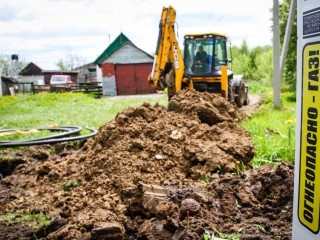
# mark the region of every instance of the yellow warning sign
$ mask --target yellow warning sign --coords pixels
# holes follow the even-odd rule
[[[299,197],[298,206],[298,214],[301,224],[315,234],[319,232],[320,202],[320,76],[319,72],[320,66],[320,42],[306,44],[303,50],[302,88],[302,101],[301,124],[300,159]]]

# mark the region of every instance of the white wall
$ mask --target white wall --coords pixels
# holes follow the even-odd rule
[[[116,64],[118,63],[123,64],[140,63],[144,63],[153,62],[153,58],[152,58],[141,50],[128,43],[127,43],[119,49],[113,54],[104,61],[103,63],[112,63]]]

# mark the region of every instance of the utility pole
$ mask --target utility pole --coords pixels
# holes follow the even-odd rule
[[[280,93],[281,85],[280,66],[280,58],[279,54],[280,48],[280,40],[279,19],[279,4],[278,0],[273,0],[273,92],[274,108],[279,108],[280,106]]]
[[[289,13],[286,28],[285,35],[283,44],[282,48],[282,52],[280,58],[280,76],[282,76],[283,72],[284,65],[287,54],[291,33],[293,22],[293,20],[295,15],[296,5],[296,1],[298,0],[291,0]]]
[[[274,0],[273,11],[273,70],[273,76],[274,82],[273,86],[274,98],[274,108],[279,108],[281,103],[280,101],[281,89],[281,84],[284,65],[287,54],[291,33],[292,26],[296,8],[296,0],[291,0],[289,13],[286,27],[284,41],[282,47],[281,55],[279,57],[280,47],[280,41],[279,18],[279,4],[278,0]]]

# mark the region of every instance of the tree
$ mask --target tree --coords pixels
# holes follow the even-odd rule
[[[240,49],[240,53],[244,55],[249,55],[250,54],[250,50],[247,44],[247,42],[248,41],[244,40],[241,45]]]
[[[253,79],[253,74],[255,70],[254,68],[254,64],[255,59],[252,58],[252,52],[249,48],[245,39],[242,43],[240,48],[233,46],[232,49],[233,66],[233,70],[235,74],[244,75],[242,76],[246,79]]]
[[[73,52],[72,52],[70,48],[67,48],[67,55],[65,59],[60,58],[56,64],[56,65],[59,69],[60,70],[65,71],[72,70],[83,65],[85,63],[85,59],[79,55]]]
[[[248,47],[246,43],[246,41],[244,41],[241,46],[241,48],[237,47],[238,46],[233,46],[231,50],[232,52],[232,69],[234,73],[234,74],[241,75],[246,79],[251,79],[250,69],[251,61],[250,56],[250,52]]]
[[[236,46],[232,46],[232,65],[234,74],[243,75],[244,79],[248,79],[257,81],[261,82],[265,84],[270,84],[272,79],[272,46],[258,46],[250,50],[245,41],[244,41],[240,48]]]
[[[261,81],[263,84],[270,85],[272,84],[273,70],[273,63],[272,65],[273,59],[273,54],[272,47],[270,46],[265,46],[263,51],[256,55],[255,59],[255,63],[256,67],[254,72],[253,79]]]
[[[282,77],[283,81],[287,83],[291,90],[295,91],[296,87],[296,77],[297,79],[296,71],[296,67],[297,61],[296,63],[297,56],[296,58],[297,40],[297,15],[295,11],[295,16],[293,22],[291,34],[288,49],[287,56],[285,60],[284,67],[283,75]],[[286,27],[289,15],[289,12],[291,0],[283,0],[279,7],[280,15],[280,39],[281,43],[283,43],[285,34]]]
[[[10,56],[8,55],[2,54],[1,52],[0,57],[0,70],[2,73],[2,75],[9,76],[10,74]]]
[[[56,64],[56,66],[60,69],[58,70],[65,71],[71,70],[69,65],[61,58],[60,58]]]
[[[16,78],[19,72],[27,65],[25,61],[25,60],[12,61],[11,59],[11,55],[1,53],[0,56],[0,71],[3,76],[7,76],[12,78]]]

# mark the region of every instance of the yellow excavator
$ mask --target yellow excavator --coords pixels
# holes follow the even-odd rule
[[[148,78],[149,85],[159,90],[167,90],[169,100],[177,92],[184,89],[194,89],[202,92],[206,91],[212,93],[220,94],[230,101],[234,101],[240,107],[248,104],[248,88],[240,75],[234,75],[228,66],[231,62],[227,55],[227,36],[223,34],[213,32],[197,34],[188,34],[184,36],[184,54],[182,55],[176,36],[175,27],[176,11],[171,5],[167,8],[163,6],[159,27],[159,33],[152,71]]]

